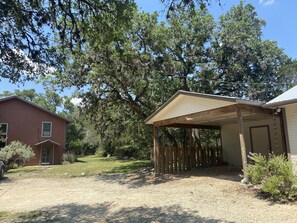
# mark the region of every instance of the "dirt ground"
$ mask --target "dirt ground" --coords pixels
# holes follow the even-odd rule
[[[0,211],[19,212],[36,211],[37,214],[29,219],[24,218],[13,222],[206,222],[210,223],[225,222],[270,222],[297,222],[297,204],[278,204],[256,197],[254,193],[239,184],[239,171],[226,167],[197,170],[190,172],[185,175],[167,175],[155,178],[148,170],[135,174],[100,175],[89,177],[67,178],[18,178],[10,177],[0,181]]]

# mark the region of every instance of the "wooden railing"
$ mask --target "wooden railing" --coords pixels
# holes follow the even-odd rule
[[[179,173],[184,172],[193,168],[206,167],[221,165],[223,162],[223,153],[221,147],[212,147],[182,148],[164,147],[166,148],[157,148],[155,156],[155,173]]]

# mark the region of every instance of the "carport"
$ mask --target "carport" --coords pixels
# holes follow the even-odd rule
[[[179,91],[174,95],[150,116],[145,121],[147,125],[152,125],[153,129],[154,149],[154,165],[155,173],[177,173],[189,170],[195,167],[220,165],[227,162],[234,165],[242,165],[243,170],[245,170],[248,162],[247,157],[247,152],[255,152],[268,153],[273,151],[277,153],[281,153],[286,152],[282,128],[282,119],[280,114],[271,109],[262,107],[263,103],[261,102],[238,99],[238,98],[213,95],[182,91]],[[179,128],[188,129],[189,140],[187,144],[181,148],[177,148],[172,145],[161,145],[159,137],[159,131],[163,128]],[[221,144],[216,146],[200,148],[195,147],[193,143],[195,139],[194,134],[194,129],[215,129],[221,131]]]

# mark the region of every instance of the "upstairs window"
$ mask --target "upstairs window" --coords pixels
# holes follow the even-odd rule
[[[52,133],[52,122],[42,122],[42,137],[51,137]]]
[[[6,123],[0,123],[0,149],[6,146],[7,141],[8,129],[8,124]]]

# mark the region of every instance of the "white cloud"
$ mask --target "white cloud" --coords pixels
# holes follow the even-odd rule
[[[82,99],[80,98],[73,98],[70,100],[72,104],[73,103],[76,107],[77,106],[81,105]]]
[[[265,6],[269,6],[275,3],[275,0],[259,0],[259,3]]]

